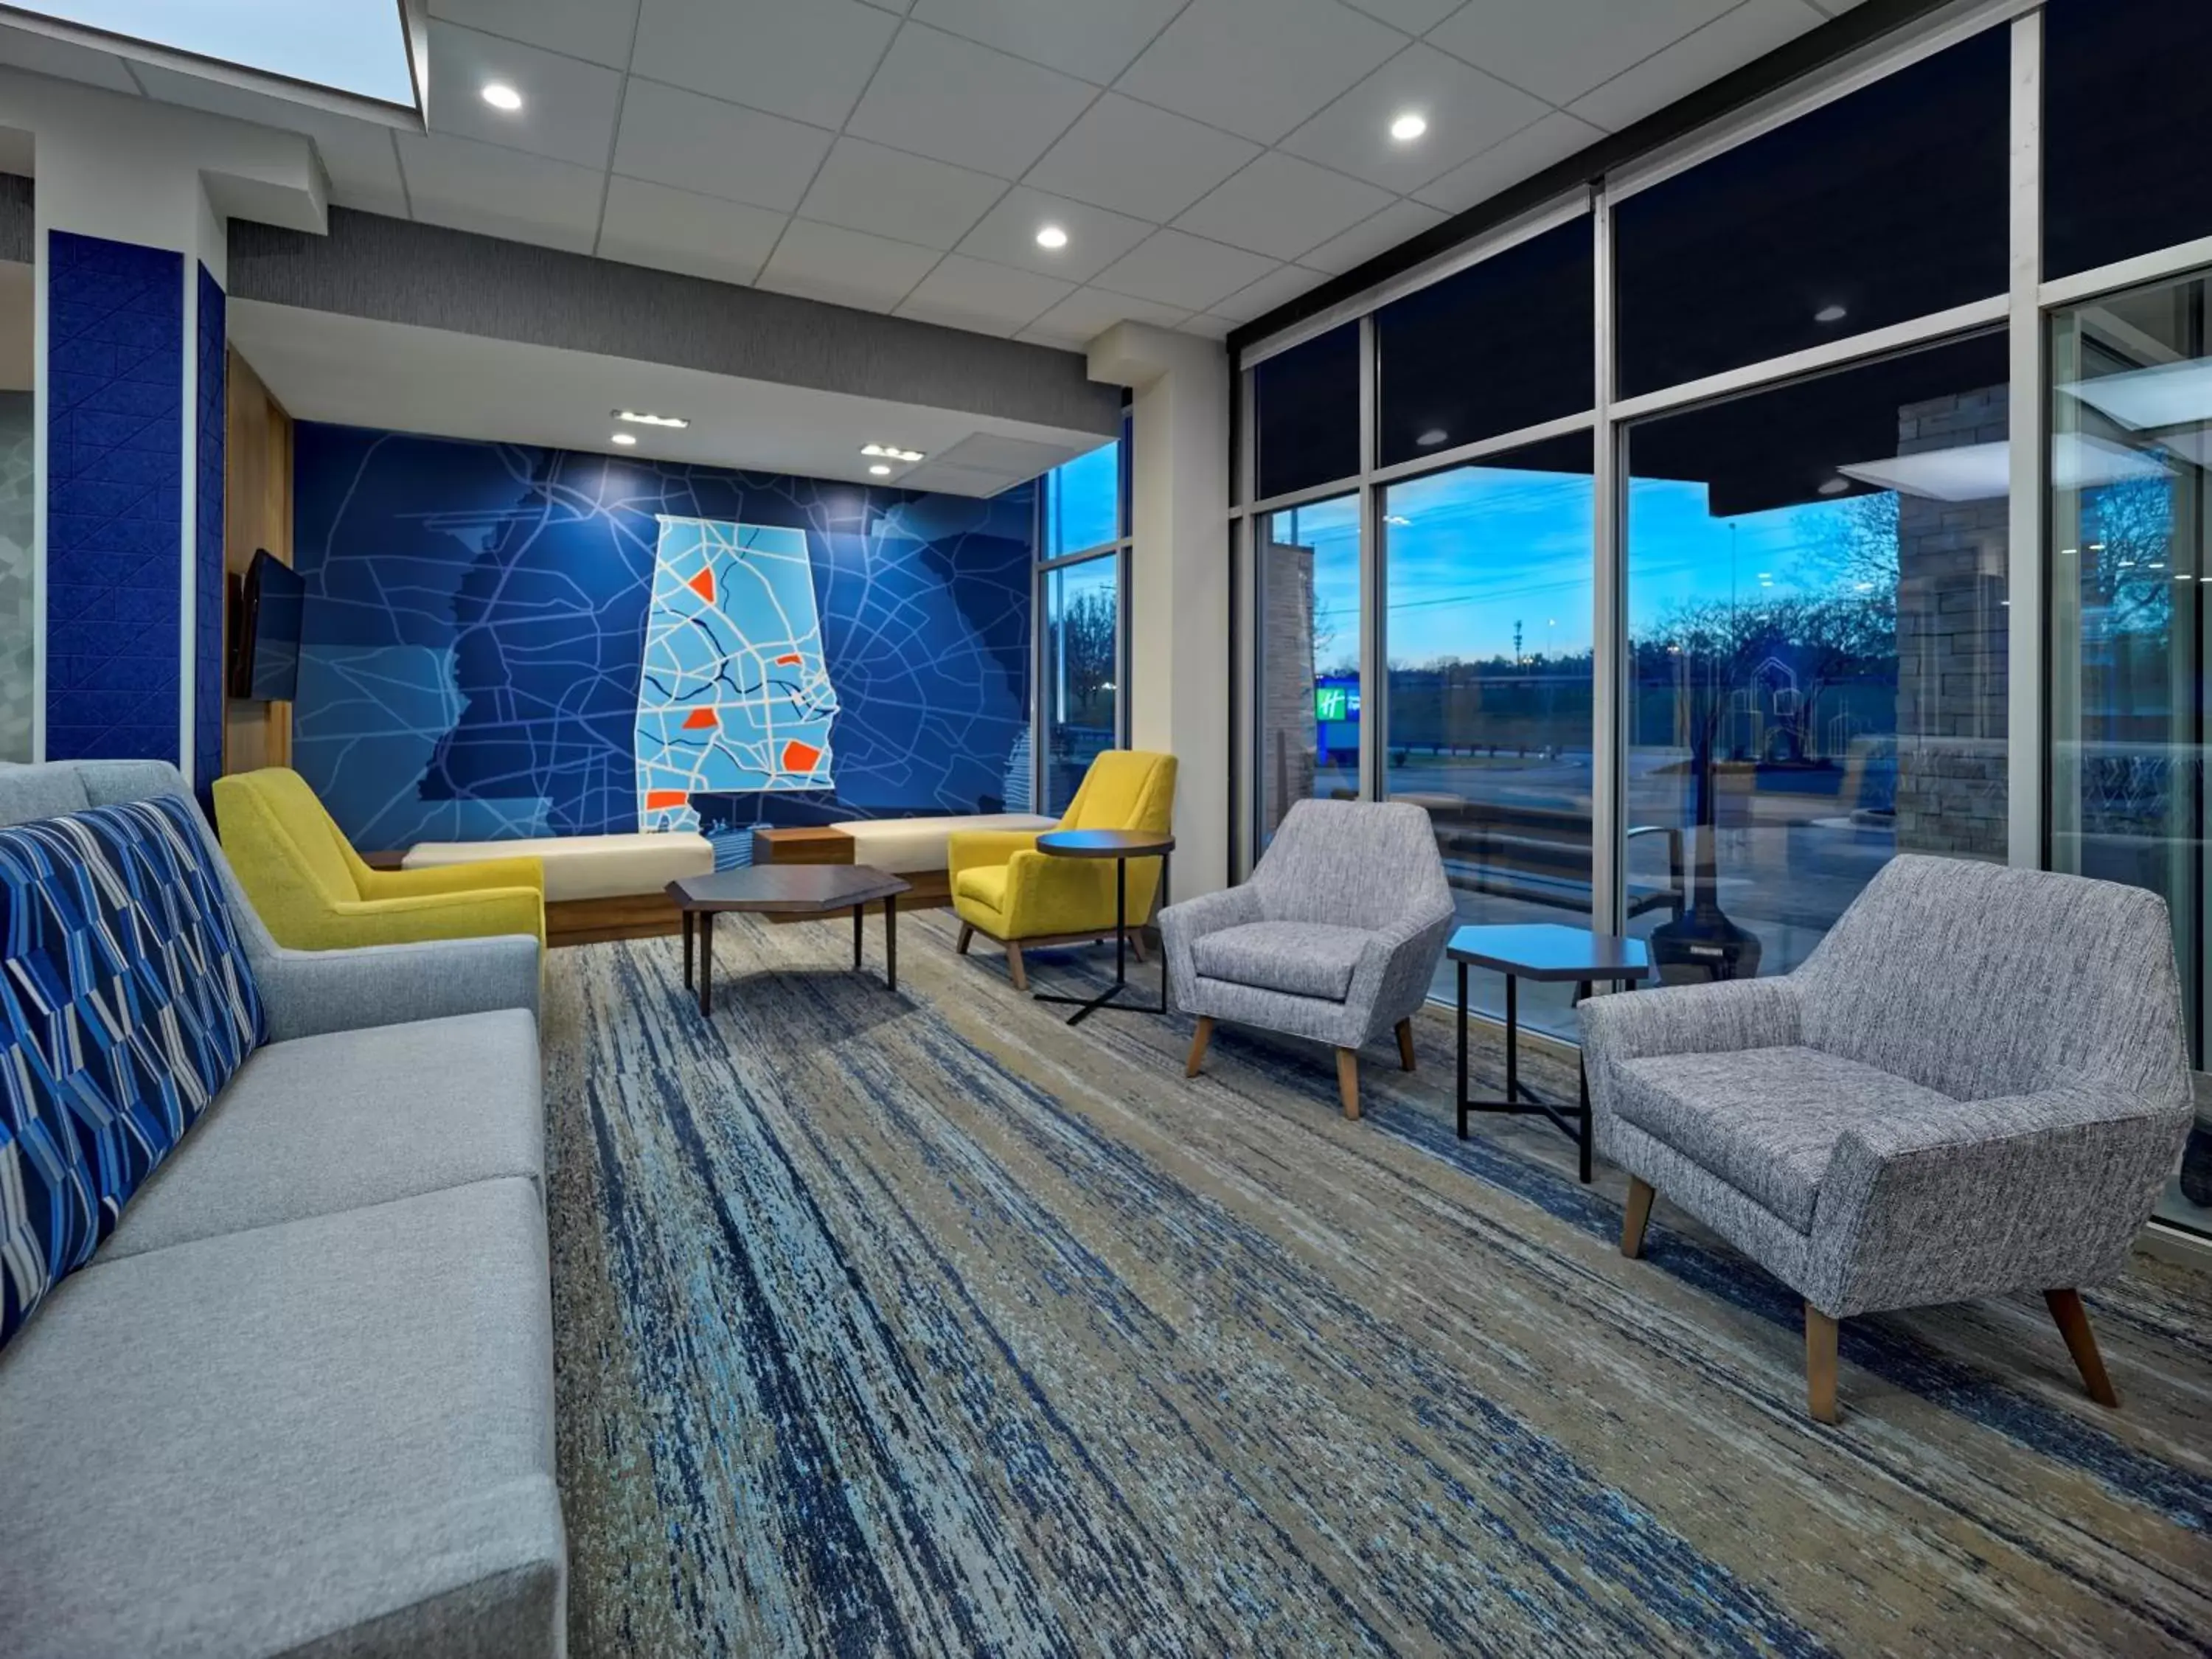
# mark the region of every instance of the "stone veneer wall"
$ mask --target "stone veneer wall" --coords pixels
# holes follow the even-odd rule
[[[1899,851],[1940,853],[2002,860],[2007,853],[2008,618],[2008,500],[1947,502],[1905,495],[1899,499],[1899,539],[1896,845]],[[1899,410],[1900,456],[2006,440],[2008,431],[2007,389],[2001,386],[1906,405]]]
[[[1261,817],[1263,833],[1271,834],[1293,801],[1311,797],[1315,789],[1317,737],[1315,702],[1313,551],[1303,545],[1262,544],[1261,649],[1263,679],[1261,739],[1264,749],[1258,769],[1265,782]]]
[[[32,393],[27,391],[0,392],[0,760],[26,762],[32,758],[33,584],[33,580],[34,435]]]

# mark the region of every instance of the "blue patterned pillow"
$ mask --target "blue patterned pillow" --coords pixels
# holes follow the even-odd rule
[[[251,971],[191,806],[179,798],[159,797],[0,830],[0,1278],[6,1285],[0,1344],[21,1325],[49,1286],[87,1260],[145,1178],[183,1136],[265,1034],[265,1020]],[[37,1239],[40,1260],[33,1262],[27,1241]]]

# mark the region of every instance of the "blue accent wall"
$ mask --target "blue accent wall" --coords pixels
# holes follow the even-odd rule
[[[194,778],[205,805],[212,782],[221,771],[225,702],[223,644],[225,603],[225,476],[227,425],[227,299],[222,289],[204,265],[198,266],[195,580],[194,702],[193,721]]]
[[[184,268],[181,253],[58,231],[49,231],[46,755],[52,760],[99,757],[179,759]]]
[[[696,799],[704,829],[734,837],[755,823],[997,809],[1027,714],[1034,499],[1026,486],[988,501],[518,446],[477,444],[301,422],[295,432],[295,563],[307,582],[307,614],[294,725],[294,762],[358,847],[380,850],[429,839],[626,831],[638,823],[635,738],[641,661],[661,514],[804,531],[828,668],[835,690],[833,789]]]

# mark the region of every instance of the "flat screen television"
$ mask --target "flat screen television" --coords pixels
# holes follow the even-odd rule
[[[257,551],[238,589],[231,659],[231,696],[252,700],[289,701],[295,697],[304,607],[304,582],[298,574],[264,549]]]

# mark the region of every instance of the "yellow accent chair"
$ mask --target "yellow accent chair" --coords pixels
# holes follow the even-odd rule
[[[1024,947],[1082,943],[1114,937],[1115,914],[1115,861],[1054,857],[1036,849],[1038,831],[955,831],[948,841],[948,873],[954,908],[963,923],[957,948],[963,956],[975,933],[1003,945],[1014,987],[1027,990]],[[1171,829],[1177,761],[1169,754],[1110,750],[1096,757],[1057,829],[1140,830],[1164,834]],[[1158,896],[1160,859],[1128,860],[1127,897],[1129,940],[1142,960],[1141,931]]]
[[[529,934],[544,944],[543,866],[536,858],[519,857],[412,871],[374,871],[362,861],[306,781],[292,769],[271,768],[218,778],[213,787],[220,838],[245,890],[279,945],[295,949],[320,950],[497,935]]]

